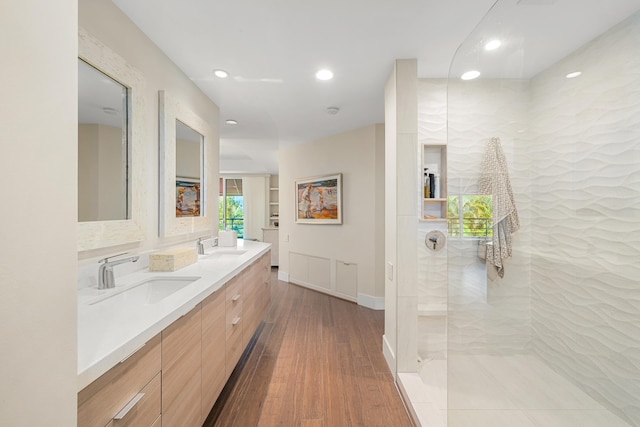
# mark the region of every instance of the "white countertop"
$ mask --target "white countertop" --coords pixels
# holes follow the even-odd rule
[[[216,247],[207,249],[206,255],[199,255],[199,262],[174,272],[150,272],[146,269],[116,279],[116,289],[98,290],[95,286],[78,289],[78,392],[141,347],[148,341],[180,317],[187,313],[208,296],[221,289],[224,284],[265,253],[272,246],[266,243],[238,240],[238,247]],[[135,303],[122,298],[106,299],[98,303],[92,303],[109,295],[121,293],[125,289],[131,288],[143,281],[157,277],[191,277],[199,279],[154,304]]]

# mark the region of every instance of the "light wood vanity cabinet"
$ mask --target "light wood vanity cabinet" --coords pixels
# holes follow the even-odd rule
[[[162,401],[163,427],[200,427],[204,421],[202,417],[201,394],[202,384],[201,380],[202,350],[201,306],[199,303],[195,308],[165,329],[162,333]]]
[[[225,309],[226,299],[226,293],[224,287],[202,301],[202,404],[203,418],[204,420],[215,403],[227,380],[225,363],[226,355],[226,313]]]
[[[242,339],[243,335],[243,304],[244,300],[243,296],[246,272],[246,270],[228,282],[226,289],[226,378],[230,376],[241,356],[244,348]]]
[[[131,356],[111,369],[78,393],[78,427],[130,426],[143,427],[152,426],[160,416],[161,336],[157,335],[143,347]],[[140,393],[145,393],[138,401],[137,397]],[[122,419],[114,420],[120,413]],[[124,413],[127,406],[131,406],[128,412]],[[135,405],[128,405],[135,402]]]
[[[271,303],[270,274],[270,252],[262,257],[205,299],[193,309],[170,325],[138,351],[83,389],[78,395],[78,427],[200,427],[211,410],[231,373],[235,368],[248,343],[267,313]],[[120,413],[125,413],[122,419],[113,419]]]
[[[257,329],[266,315],[271,303],[270,272],[270,258],[268,254],[262,257],[248,268],[246,272],[247,277],[245,288],[245,296],[243,309],[244,317],[243,346],[246,347]]]
[[[267,254],[260,259],[262,276],[260,285],[262,298],[263,302],[262,310],[262,314],[260,317],[260,321],[264,320],[271,306],[271,298],[272,294],[271,283],[271,265],[270,261],[271,257]]]

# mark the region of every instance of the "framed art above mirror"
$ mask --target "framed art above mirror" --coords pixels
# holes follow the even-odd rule
[[[159,91],[159,110],[160,130],[159,134],[160,172],[160,190],[159,235],[163,237],[183,235],[191,233],[213,233],[216,228],[218,203],[215,194],[213,159],[217,158],[213,152],[214,133],[212,127],[204,120],[176,99],[164,91]]]
[[[144,81],[140,72],[128,64],[125,60],[83,29],[79,27],[78,42],[79,70],[78,113],[78,252],[141,241],[144,235],[144,186],[145,162],[142,142],[145,119],[144,105],[142,96]]]

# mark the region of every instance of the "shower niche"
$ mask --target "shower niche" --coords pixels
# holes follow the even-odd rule
[[[447,197],[446,174],[447,148],[446,143],[423,143],[421,146],[421,171],[422,175],[421,182],[421,221],[432,222],[447,222]]]

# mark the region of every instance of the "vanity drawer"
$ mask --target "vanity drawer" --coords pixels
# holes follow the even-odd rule
[[[201,351],[202,335],[201,307],[199,303],[195,308],[166,328],[162,333],[162,405],[163,427],[198,427],[202,425],[201,391],[201,379],[202,355]]]
[[[161,415],[161,375],[159,372],[154,378],[134,399],[140,398],[121,419],[114,419],[109,423],[107,427],[152,427]],[[130,404],[135,402],[131,400]]]
[[[271,274],[271,250],[261,257],[259,261],[265,279],[269,279]]]
[[[244,350],[243,341],[243,325],[242,312],[240,312],[231,317],[231,323],[227,321],[226,342],[226,376],[229,377],[240,358]]]
[[[203,419],[205,419],[214,405],[224,386],[227,378],[225,366],[226,350],[226,335],[225,290],[223,288],[205,299],[202,304],[202,405]]]
[[[241,272],[241,274],[235,277],[227,284],[225,292],[226,292],[226,306],[227,312],[240,304],[242,300],[243,286],[244,278],[245,274]]]
[[[131,356],[114,367],[86,387],[78,393],[78,427],[104,427],[144,388],[157,376],[161,368],[161,340],[159,334]]]
[[[244,322],[243,316],[244,316],[242,303],[240,303],[230,309],[227,306],[226,317],[226,335],[227,339],[237,330],[241,330]]]

